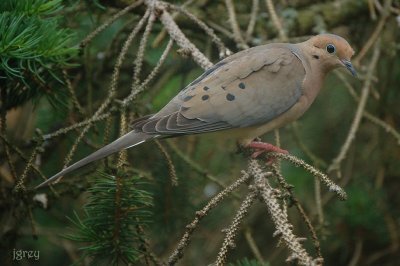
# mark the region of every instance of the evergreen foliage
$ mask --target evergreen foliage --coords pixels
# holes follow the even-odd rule
[[[48,96],[49,101],[54,105],[66,102],[65,91],[61,86],[50,86],[54,81],[62,83],[60,76],[60,68],[68,66],[70,59],[76,54],[77,49],[71,45],[72,40],[74,35],[71,30],[62,28],[60,24],[61,18],[62,0],[4,0],[0,2],[0,82],[1,86],[7,88],[2,93],[2,97],[7,100],[2,108],[8,109],[22,104],[28,100],[44,95]]]
[[[152,200],[151,195],[147,192],[140,189],[142,182],[138,177],[117,177],[99,172],[93,183],[93,187],[88,189],[90,195],[84,208],[86,214],[84,218],[79,218],[77,214],[75,218],[71,220],[78,231],[66,237],[77,242],[83,242],[87,244],[81,248],[84,252],[82,258],[91,257],[93,265],[116,265],[121,262],[130,263],[135,262],[140,254],[140,245],[144,243],[141,234],[142,226],[149,222],[149,218],[151,214],[149,210]]]

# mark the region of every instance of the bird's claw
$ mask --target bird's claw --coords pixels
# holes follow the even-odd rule
[[[262,154],[268,152],[275,152],[284,154],[288,154],[289,152],[286,150],[280,148],[268,143],[253,141],[246,147],[250,148],[255,149],[255,152],[252,153],[251,158],[256,158]],[[276,159],[274,158],[268,158],[267,160],[267,164],[270,165],[276,162]]]

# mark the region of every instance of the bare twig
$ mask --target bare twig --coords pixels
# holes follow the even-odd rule
[[[36,157],[38,152],[41,148],[39,144],[38,144],[33,151],[26,165],[24,170],[15,187],[16,191],[22,190],[20,191],[25,191],[25,180],[29,171],[33,165],[34,164],[34,160]]]
[[[14,145],[11,144],[6,137],[2,134],[0,134],[0,138],[4,141],[5,145],[8,145],[23,161],[27,164],[29,163],[29,159],[27,159],[23,153],[19,148]],[[44,180],[48,179],[45,176],[35,164],[31,164],[32,169]],[[56,197],[58,197],[59,194],[55,191],[52,185],[51,184],[49,185],[51,190]]]
[[[133,9],[143,4],[143,0],[138,0],[133,3],[115,14],[104,23],[92,32],[82,41],[81,40],[80,47],[82,48],[84,47],[93,40],[93,38],[109,26],[115,21],[119,18],[127,13]]]
[[[170,4],[169,6],[174,9],[184,14],[185,15],[194,22],[201,28],[204,30],[207,35],[211,37],[212,42],[214,42],[218,48],[220,58],[222,58],[226,56],[228,56],[233,53],[227,48],[226,48],[224,44],[219,37],[215,34],[213,29],[208,26],[202,21],[195,16],[195,15],[191,13],[186,9],[182,6],[177,6]]]
[[[254,31],[257,19],[257,17],[259,10],[259,0],[252,0],[252,7],[251,11],[250,18],[246,32],[246,41],[250,41],[251,38]]]
[[[127,116],[126,109],[126,108],[122,108],[120,116],[120,136],[122,136],[126,134],[128,130]],[[118,153],[118,157],[117,168],[120,169],[124,165],[127,163],[127,151],[124,149]]]
[[[367,101],[371,84],[371,80],[373,75],[373,71],[374,71],[379,58],[380,52],[380,48],[378,42],[375,46],[374,52],[370,63],[367,72],[366,77],[361,94],[360,100],[350,129],[346,139],[340,150],[339,154],[334,158],[328,168],[328,173],[340,169],[340,164],[345,158],[350,147],[350,146],[354,139],[359,127],[363,111],[364,111]]]
[[[276,231],[275,235],[279,236],[284,242],[291,252],[291,254],[288,259],[289,262],[295,260],[301,265],[315,265],[316,263],[313,259],[302,246],[299,238],[295,236],[292,230],[292,227],[287,219],[286,215],[283,211],[278,201],[277,196],[277,192],[269,185],[264,173],[262,171],[260,166],[256,160],[251,160],[249,169],[254,177],[257,190],[263,201],[267,205],[268,211],[276,227]]]
[[[257,195],[256,190],[250,190],[249,194],[247,195],[245,199],[242,203],[240,207],[232,221],[228,229],[225,229],[226,233],[224,240],[219,252],[216,260],[215,265],[220,266],[224,265],[227,257],[228,249],[233,249],[235,246],[234,242],[234,238],[236,237],[239,226],[247,213]]]
[[[240,28],[237,21],[234,5],[232,0],[225,0],[225,2],[227,9],[229,17],[229,21],[232,29],[234,38],[239,48],[244,49],[250,48],[249,47],[244,40],[241,33]]]
[[[316,208],[318,219],[319,224],[321,227],[324,223],[324,215],[322,205],[321,188],[321,184],[320,180],[316,177],[314,177],[314,191],[316,206]]]
[[[140,30],[145,22],[150,13],[148,9],[145,14],[139,22],[133,29],[125,42],[117,59],[117,63],[115,64],[109,91],[108,95],[105,101],[101,105],[92,117],[91,120],[101,115],[105,109],[109,106],[116,93],[119,76],[122,63],[133,40],[136,35]],[[70,151],[66,157],[64,161],[64,169],[68,165],[71,160],[76,150],[79,143],[92,126],[92,122],[89,122],[82,131],[75,141]]]
[[[163,28],[157,35],[152,43],[152,47],[157,47],[162,40],[167,36],[167,32],[165,28]],[[193,0],[187,0],[182,4],[178,7],[183,8],[191,4],[195,1]],[[175,11],[171,15],[174,20],[177,18],[180,13],[181,12]],[[174,8],[174,5],[168,3],[164,3],[168,5],[169,5],[170,8]]]
[[[327,167],[327,163],[313,152],[310,149],[302,140],[299,135],[299,126],[298,122],[293,122],[291,127],[294,138],[300,148],[311,160],[316,167]]]
[[[82,116],[83,114],[84,116],[85,112],[82,106],[81,106],[74,90],[71,82],[68,76],[67,70],[65,69],[63,69],[62,73],[67,86],[69,92],[74,106]]]
[[[167,140],[167,143],[172,150],[185,162],[196,171],[202,175],[206,176],[205,177],[218,185],[223,188],[226,188],[226,186],[217,178],[211,174],[198,164],[189,157],[182,152],[178,147],[170,141]]]
[[[390,14],[389,10],[392,2],[392,0],[386,0],[385,3],[385,8],[382,13],[381,18],[378,23],[375,29],[366,43],[353,61],[354,65],[359,65],[361,61],[365,56],[370,49],[377,40],[382,30],[385,25],[388,18]]]
[[[363,116],[370,121],[375,124],[381,127],[382,128],[393,137],[396,139],[398,145],[400,145],[400,133],[393,127],[381,119],[375,116],[366,110],[363,111]],[[337,72],[335,70],[335,73],[344,83],[350,94],[355,101],[358,102],[360,101],[360,98],[353,87],[348,81],[342,74],[343,73]]]
[[[388,133],[394,137],[397,141],[397,144],[400,145],[400,133],[390,125],[370,113],[366,111],[364,111],[363,114],[363,116],[375,124],[381,127]]]
[[[17,173],[14,164],[13,164],[10,152],[10,147],[9,147],[6,135],[7,129],[6,113],[5,109],[1,111],[0,116],[0,134],[5,137],[3,137],[3,142],[5,150],[7,163],[11,172],[11,175],[15,182],[17,179]],[[2,98],[1,100],[0,98],[0,108],[2,107],[4,103]],[[1,93],[2,92],[1,90],[3,89],[0,89]]]
[[[189,52],[192,57],[193,57],[194,61],[204,69],[210,68],[213,65],[207,57],[202,53],[199,50],[196,46],[191,43],[179,28],[169,13],[164,7],[163,5],[159,4],[158,7],[162,13],[159,19],[164,25],[172,39],[181,47]]]
[[[301,167],[314,176],[319,178],[321,182],[325,184],[328,188],[331,191],[337,194],[338,198],[342,200],[346,200],[347,198],[346,192],[339,186],[329,179],[329,177],[317,169],[310,165],[306,163],[302,160],[292,155],[272,152],[267,154],[267,157],[280,158],[286,160],[290,162],[296,166]]]
[[[314,246],[316,250],[319,260],[323,260],[321,252],[320,245],[316,232],[303,208],[298,200],[295,196],[293,190],[294,187],[287,183],[283,176],[282,175],[279,168],[275,165],[272,165],[271,169],[272,169],[273,174],[277,177],[279,184],[288,192],[290,196],[290,200],[295,206],[304,222],[306,223],[307,227],[311,234]],[[316,176],[315,178],[314,176],[315,180],[319,180]]]
[[[266,263],[265,262],[265,260],[262,255],[252,235],[250,228],[246,227],[244,232],[246,240],[247,241],[252,252],[257,260],[262,264]]]
[[[189,244],[189,240],[193,232],[197,227],[200,220],[206,216],[210,210],[218,205],[226,196],[230,194],[235,190],[242,184],[248,181],[250,177],[246,172],[242,172],[242,176],[236,181],[231,185],[223,190],[210,200],[206,206],[200,211],[196,212],[196,216],[194,220],[190,224],[186,226],[186,230],[177,247],[169,258],[168,261],[168,265],[174,265],[183,255],[183,251],[185,247]]]
[[[354,266],[359,265],[359,261],[362,253],[363,241],[361,239],[357,239],[356,242],[353,255],[348,265],[349,266]]]
[[[137,95],[138,94],[143,91],[154,78],[158,73],[161,67],[165,61],[171,49],[173,44],[173,40],[171,38],[168,43],[161,56],[156,65],[150,73],[142,83],[136,87],[132,87],[131,93],[122,101],[122,106],[127,106]]]
[[[103,114],[96,117],[92,117],[86,120],[72,125],[68,127],[62,128],[54,132],[44,135],[43,136],[44,140],[49,140],[56,137],[66,134],[71,131],[81,127],[87,126],[89,124],[103,120],[109,117],[110,117],[111,113],[109,112],[104,114]]]
[[[265,0],[266,5],[272,21],[274,25],[277,30],[279,35],[279,39],[284,42],[286,42],[288,39],[286,34],[283,28],[282,23],[277,14],[273,3],[272,0]]]
[[[178,186],[178,178],[176,172],[175,167],[172,161],[171,157],[163,145],[157,140],[155,140],[155,142],[158,148],[161,152],[164,157],[166,162],[167,162],[169,173],[171,180],[172,185],[174,186]]]
[[[140,41],[139,48],[134,63],[133,80],[131,88],[131,91],[133,91],[138,87],[140,83],[140,79],[139,77],[142,70],[143,61],[146,47],[149,36],[154,24],[155,18],[154,10],[150,9],[150,15],[142,37]]]

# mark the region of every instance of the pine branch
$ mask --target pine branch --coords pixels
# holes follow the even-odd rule
[[[104,173],[98,173],[94,181],[94,185],[88,190],[90,194],[88,202],[84,207],[85,215],[82,219],[76,214],[74,218],[70,219],[76,229],[75,233],[66,236],[67,238],[78,242],[82,242],[87,243],[82,248],[84,257],[91,257],[93,265],[100,261],[106,261],[110,264],[115,265],[122,261],[132,263],[139,260],[141,240],[142,236],[137,234],[136,226],[145,226],[149,221],[151,213],[148,209],[152,204],[152,198],[150,194],[139,187],[144,183],[137,177],[132,177],[122,176],[118,177],[109,175]]]

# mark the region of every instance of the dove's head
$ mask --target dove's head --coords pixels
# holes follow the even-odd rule
[[[344,67],[348,69],[353,76],[357,76],[356,71],[351,63],[351,58],[354,54],[354,51],[347,41],[343,38],[339,36],[332,34],[321,34],[313,37],[309,39],[306,43],[311,46],[311,56],[315,59],[320,61],[325,71],[329,71],[335,68],[340,67]]]

